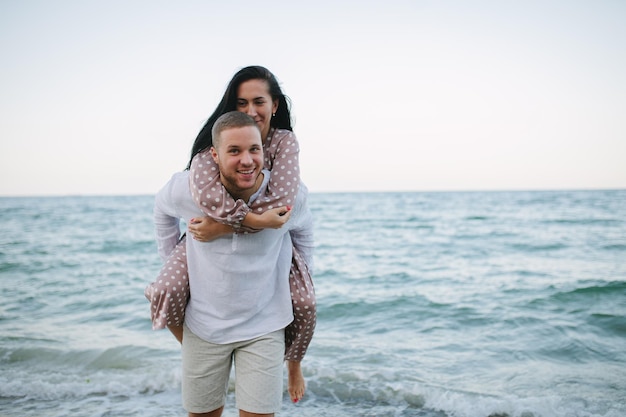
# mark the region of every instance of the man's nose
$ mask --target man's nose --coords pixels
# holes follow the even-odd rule
[[[241,157],[241,163],[247,165],[251,164],[253,163],[253,159],[250,153],[248,152],[244,152]]]

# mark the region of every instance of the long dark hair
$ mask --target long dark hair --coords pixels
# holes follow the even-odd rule
[[[270,127],[292,131],[290,108],[290,99],[284,95],[276,78],[270,71],[261,66],[250,66],[242,69],[237,72],[230,81],[222,98],[216,109],[199,132],[192,147],[191,154],[187,169],[189,169],[193,158],[196,154],[212,146],[212,128],[218,118],[223,114],[237,109],[237,95],[239,87],[244,82],[257,79],[266,81],[269,87],[269,92],[273,100],[278,101],[278,107],[275,114],[271,119]]]

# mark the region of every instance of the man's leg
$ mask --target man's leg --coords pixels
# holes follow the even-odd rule
[[[233,345],[219,345],[210,343],[201,339],[184,326],[184,334],[182,348],[182,388],[183,406],[188,412],[190,417],[219,417],[224,407],[232,360]]]
[[[274,417],[274,413],[268,414],[260,414],[252,413],[241,410],[239,412],[239,416],[242,417]]]
[[[188,417],[220,417],[222,413],[224,407],[220,407],[220,408],[211,412],[207,413],[188,413]]]
[[[270,417],[280,410],[282,405],[283,381],[284,333],[284,329],[277,331],[246,342],[239,343],[234,355],[236,378],[236,402],[240,417],[250,417],[257,416]]]

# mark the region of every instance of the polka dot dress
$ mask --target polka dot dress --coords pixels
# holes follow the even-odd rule
[[[146,287],[145,291],[145,295],[151,304],[151,309],[152,328],[155,330],[163,329],[168,326],[182,326],[186,307],[189,297],[189,283],[187,267],[186,250],[186,240],[184,237],[172,251],[161,270],[156,281]]]
[[[285,330],[285,360],[292,361],[301,361],[305,355],[312,338],[316,323],[316,299],[311,275],[304,261],[295,248],[293,248],[293,252],[292,263],[290,273],[290,286],[293,309],[294,320]]]

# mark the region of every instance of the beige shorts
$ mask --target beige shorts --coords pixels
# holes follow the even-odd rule
[[[183,407],[190,413],[206,413],[224,406],[232,363],[235,367],[235,395],[237,408],[252,413],[263,414],[278,413],[282,404],[284,342],[284,329],[251,340],[226,344],[214,344],[201,339],[184,326],[182,357],[182,389]]]

